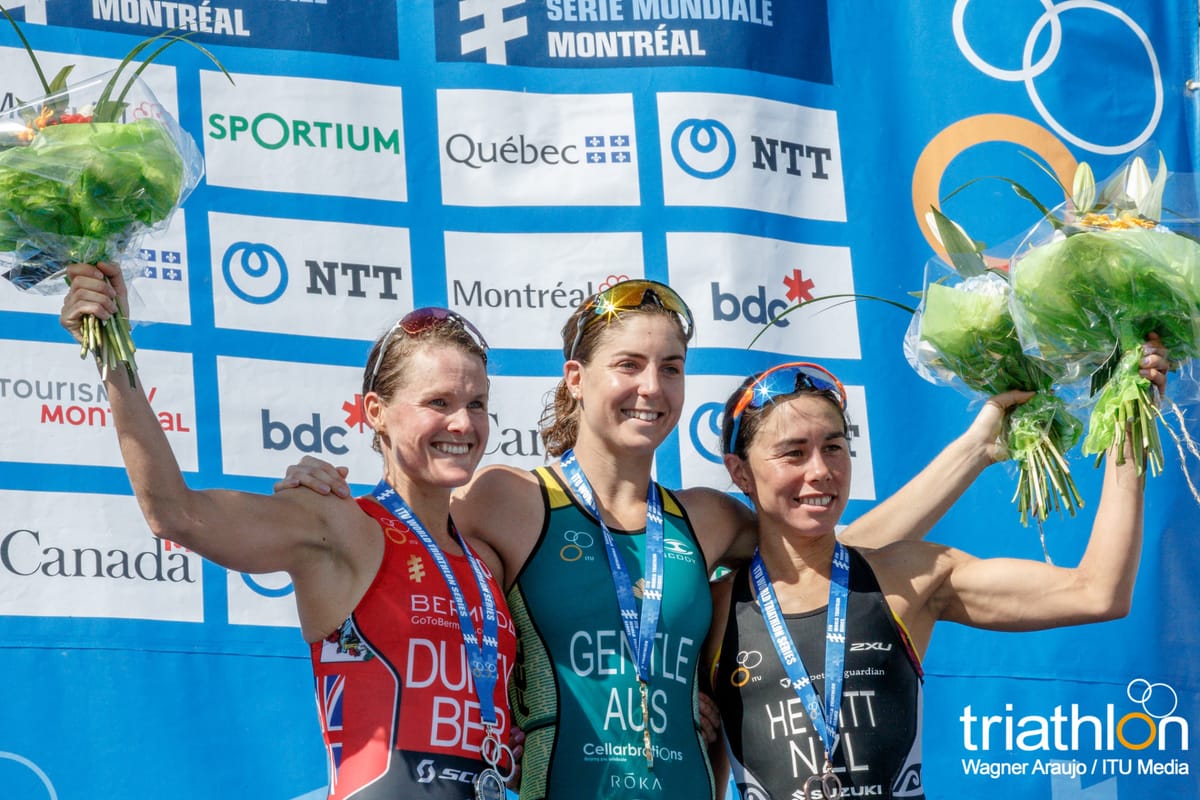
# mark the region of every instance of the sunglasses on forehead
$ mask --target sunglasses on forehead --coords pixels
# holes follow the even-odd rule
[[[682,324],[685,340],[690,340],[694,332],[694,319],[688,306],[676,292],[665,284],[653,280],[635,279],[620,282],[592,296],[585,304],[585,311],[579,317],[575,336],[571,345],[564,353],[567,360],[572,360],[588,326],[596,320],[610,321],[622,312],[639,308],[651,303],[678,315]]]
[[[809,362],[791,362],[776,366],[762,373],[746,387],[731,411],[732,424],[725,452],[734,453],[742,417],[747,409],[758,409],[780,397],[793,395],[800,391],[809,390],[823,393],[828,392],[834,394],[843,412],[846,407],[846,395],[844,387],[834,375],[819,365]]]
[[[479,330],[467,319],[453,310],[440,307],[423,307],[414,310],[401,317],[386,334],[376,356],[375,363],[364,393],[374,389],[380,366],[386,354],[388,346],[396,332],[400,331],[409,336],[416,336],[426,331],[448,322],[456,325],[466,332],[486,354],[488,344]]]

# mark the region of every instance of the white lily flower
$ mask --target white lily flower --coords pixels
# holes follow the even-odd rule
[[[1074,177],[1072,193],[1072,203],[1077,215],[1085,214],[1089,212],[1095,202],[1096,194],[1096,186],[1093,172],[1088,162],[1080,162],[1077,166]]]

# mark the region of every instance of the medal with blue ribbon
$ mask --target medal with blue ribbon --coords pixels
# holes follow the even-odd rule
[[[803,798],[836,800],[842,796],[843,789],[841,781],[833,771],[832,757],[839,741],[840,714],[844,676],[846,620],[849,591],[849,553],[840,542],[835,541],[826,622],[825,675],[825,697],[824,708],[812,685],[811,671],[807,670],[784,621],[783,614],[760,553],[757,549],[751,563],[751,577],[755,593],[772,641],[791,685],[801,700],[812,723],[824,746],[825,762],[821,773],[808,778],[803,785]]]
[[[641,708],[643,716],[643,745],[648,766],[652,769],[654,761],[649,714],[649,687],[654,643],[660,615],[663,586],[665,540],[662,504],[657,484],[651,479],[648,488],[646,530],[646,560],[641,611],[639,615],[630,574],[601,515],[592,489],[572,450],[568,450],[561,458],[560,465],[571,487],[584,507],[597,521],[602,533],[626,640],[635,658],[635,666],[639,682]]]
[[[477,774],[474,783],[476,797],[480,800],[490,800],[504,797],[504,786],[515,770],[512,752],[501,740],[493,693],[499,676],[498,634],[499,626],[496,602],[491,592],[482,564],[450,520],[449,530],[461,548],[474,576],[481,599],[482,613],[481,630],[478,636],[463,592],[444,552],[400,495],[384,480],[377,485],[372,494],[379,503],[407,526],[425,548],[447,585],[455,608],[485,731],[485,737],[481,745],[481,756],[488,766]],[[499,766],[506,753],[510,764],[507,774],[501,773]]]

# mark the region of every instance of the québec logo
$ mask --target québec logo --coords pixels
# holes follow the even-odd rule
[[[264,450],[283,451],[292,448],[304,453],[343,455],[349,452],[349,447],[343,442],[351,429],[356,428],[360,433],[367,428],[362,396],[356,393],[354,399],[343,403],[342,410],[345,414],[345,425],[327,425],[321,414],[315,411],[304,421],[294,425],[274,417],[268,408],[261,408],[262,446]]]
[[[138,259],[142,264],[141,277],[168,281],[179,282],[183,281],[182,255],[179,251],[159,250],[148,248],[141,248],[138,253]]]

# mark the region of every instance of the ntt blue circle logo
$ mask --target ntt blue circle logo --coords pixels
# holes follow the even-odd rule
[[[678,166],[690,176],[701,179],[710,180],[722,177],[731,169],[736,157],[736,147],[733,136],[727,127],[719,121],[712,119],[704,120],[692,118],[684,120],[676,127],[671,140],[672,154]]]
[[[286,596],[294,592],[293,584],[290,581],[281,587],[275,588],[265,586],[256,580],[250,575],[244,573],[240,574],[245,584],[253,591],[257,594],[270,598],[278,598]]]
[[[264,243],[236,242],[228,247],[222,259],[222,273],[227,286],[238,297],[246,302],[254,304],[268,304],[278,299],[286,289],[288,282],[288,275],[285,261],[277,249]]]
[[[723,410],[723,403],[710,402],[700,406],[692,416],[689,426],[689,433],[693,447],[703,458],[713,463],[724,463],[719,448]],[[715,453],[706,445],[714,436],[718,444],[718,448]]]

